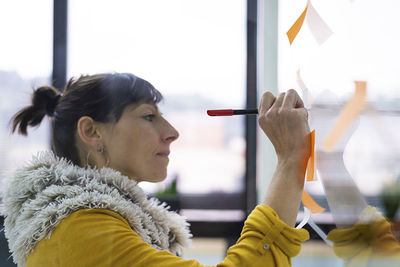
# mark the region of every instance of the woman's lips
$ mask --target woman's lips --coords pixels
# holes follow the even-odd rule
[[[157,153],[157,155],[163,157],[168,158],[168,157],[170,153],[171,152],[159,152],[161,153]]]

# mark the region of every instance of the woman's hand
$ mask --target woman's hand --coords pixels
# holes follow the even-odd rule
[[[269,92],[264,93],[260,102],[259,110],[259,124],[272,143],[276,151],[278,159],[278,163],[268,188],[264,203],[274,209],[282,220],[290,226],[294,226],[298,209],[299,208],[304,182],[305,172],[310,152],[310,131],[308,123],[308,114],[304,106],[302,101],[294,89],[292,89],[285,93],[282,93],[276,98]]]
[[[308,123],[308,113],[303,104],[301,99],[295,90],[291,89],[285,93],[282,93],[276,98],[269,92],[264,93],[261,99],[259,107],[259,116],[258,121],[260,126],[270,140],[274,147],[278,158],[278,162],[297,162],[302,166],[306,165],[310,154],[310,129]]]

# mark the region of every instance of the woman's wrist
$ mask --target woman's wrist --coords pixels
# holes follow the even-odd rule
[[[276,169],[280,171],[285,173],[290,174],[291,177],[296,176],[300,177],[302,180],[305,176],[306,168],[307,167],[308,159],[306,159],[298,157],[278,157],[277,165]]]

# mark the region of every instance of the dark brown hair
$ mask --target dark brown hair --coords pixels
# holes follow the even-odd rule
[[[52,148],[57,156],[65,158],[80,166],[81,163],[76,145],[75,135],[77,128],[77,122],[83,116],[89,116],[95,121],[104,123],[113,122],[118,122],[126,106],[132,104],[151,103],[156,104],[160,102],[163,98],[160,92],[156,89],[148,82],[132,74],[126,73],[111,73],[107,74],[85,75],[75,79],[70,79],[62,92],[51,86],[43,86],[33,91],[32,98],[32,104],[16,113],[11,120],[13,134],[18,128],[18,134],[27,135],[27,127],[39,126],[45,115],[52,117]]]

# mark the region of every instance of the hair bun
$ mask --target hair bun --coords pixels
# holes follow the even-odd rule
[[[56,106],[58,105],[59,101],[60,97],[61,99],[62,94],[57,94],[52,97],[48,99],[48,103],[46,105],[46,114],[49,116],[54,116]]]
[[[39,125],[45,115],[54,116],[55,110],[61,96],[60,92],[55,88],[51,86],[42,86],[34,91],[32,97],[32,104],[22,109],[13,116],[10,122],[12,123],[12,132],[18,129],[18,132],[23,135],[27,135],[27,127],[29,126],[33,127]]]

